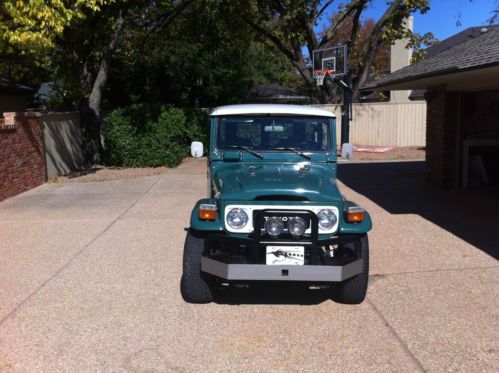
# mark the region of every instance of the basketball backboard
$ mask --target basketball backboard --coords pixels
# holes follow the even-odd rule
[[[339,45],[333,47],[325,48],[313,51],[313,73],[318,85],[322,85],[325,77],[326,76],[334,77],[343,75],[347,73],[347,62],[348,58],[347,53],[347,45]]]

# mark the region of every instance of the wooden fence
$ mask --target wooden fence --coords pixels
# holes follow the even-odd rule
[[[83,141],[81,136],[80,117],[78,112],[46,112],[41,115],[39,119],[44,135],[45,151],[46,156],[47,174],[49,179],[77,170],[83,165],[85,161],[82,149]]]
[[[350,125],[350,142],[357,145],[386,146],[392,145],[397,146],[424,146],[426,139],[426,101],[402,103],[366,103],[353,105],[353,116]],[[338,105],[314,105],[330,111],[337,115],[337,137],[339,142],[341,130],[341,107]]]

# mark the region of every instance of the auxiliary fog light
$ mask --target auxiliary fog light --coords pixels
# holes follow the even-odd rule
[[[239,208],[235,208],[230,210],[226,217],[226,221],[229,226],[234,229],[240,229],[244,227],[245,227],[248,222],[248,216],[245,210]]]
[[[287,226],[289,233],[294,237],[298,237],[304,234],[306,230],[306,223],[304,219],[300,217],[293,217],[289,219]]]
[[[318,221],[319,227],[325,230],[328,230],[332,229],[335,225],[337,221],[337,217],[335,213],[332,210],[328,209],[323,209],[325,210],[320,210],[317,214]]]
[[[281,219],[280,219],[276,217],[270,217],[270,218],[266,220],[264,227],[266,232],[272,237],[274,238],[278,236],[283,232],[284,228],[284,224]]]

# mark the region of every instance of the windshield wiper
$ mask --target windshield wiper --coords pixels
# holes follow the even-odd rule
[[[270,150],[286,150],[294,152],[294,153],[299,155],[309,160],[311,160],[311,157],[308,156],[302,152],[297,150],[296,148],[288,147],[272,147],[274,148],[270,148]]]
[[[265,158],[259,153],[253,150],[249,147],[238,145],[227,145],[224,147],[228,148],[244,150],[261,159]]]

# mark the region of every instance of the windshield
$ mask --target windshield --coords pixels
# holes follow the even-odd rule
[[[329,148],[329,136],[330,123],[328,118],[314,117],[279,116],[228,116],[219,118],[217,129],[217,148],[222,149],[231,149],[245,147],[253,150],[266,151],[285,151],[292,150],[309,152],[316,151],[327,151]]]

